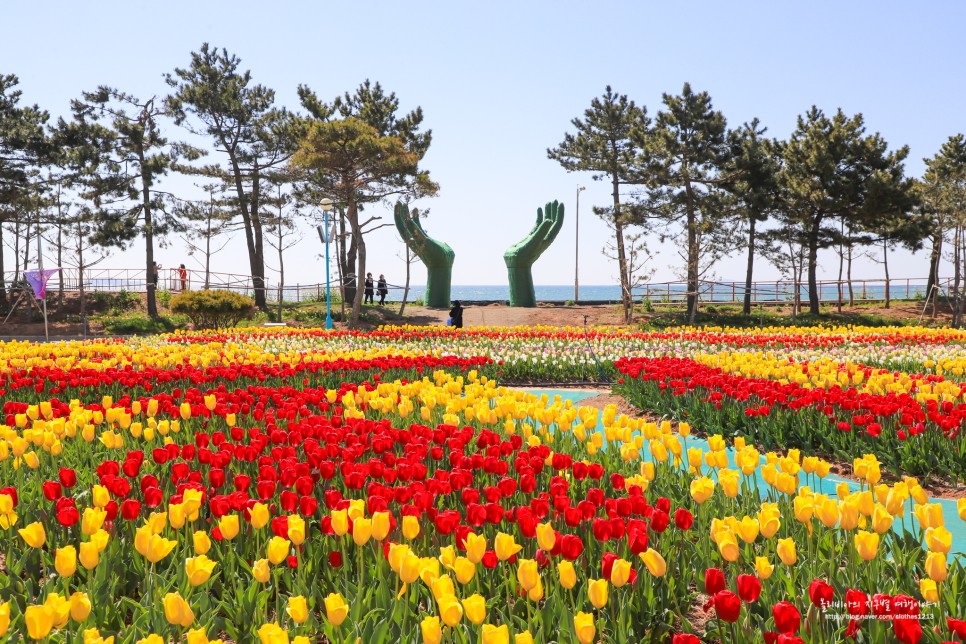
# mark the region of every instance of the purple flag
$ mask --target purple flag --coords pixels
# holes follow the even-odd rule
[[[60,268],[51,269],[24,271],[24,275],[31,287],[35,295],[35,299],[45,299],[46,285],[50,277],[58,272]]]

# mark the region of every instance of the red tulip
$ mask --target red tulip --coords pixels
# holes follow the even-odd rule
[[[864,592],[854,589],[848,589],[846,593],[846,606],[850,615],[855,616],[863,616],[869,614],[869,601],[868,597]]]
[[[672,644],[700,644],[700,639],[696,636],[692,634],[675,634],[672,638]]]
[[[776,603],[772,611],[776,627],[780,633],[795,634],[800,626],[801,618],[799,611],[794,605],[786,601]]]
[[[757,576],[742,574],[737,577],[737,586],[738,594],[744,602],[749,603],[755,602],[760,596],[762,589],[762,585],[760,580]]]
[[[820,608],[825,609],[831,606],[834,598],[834,588],[822,579],[814,579],[809,586],[809,596],[812,603]]]
[[[718,618],[726,622],[733,623],[739,619],[741,608],[741,599],[733,592],[725,590],[715,593],[713,598],[715,610]]]
[[[726,589],[726,583],[723,571],[717,568],[707,568],[705,575],[705,593],[709,595],[713,596]]]
[[[74,469],[60,468],[59,473],[59,479],[62,486],[68,489],[72,488],[76,483],[77,478]]]
[[[681,530],[689,530],[693,524],[694,520],[692,513],[688,510],[684,508],[678,508],[674,515],[676,527]]]
[[[47,500],[54,501],[62,496],[61,484],[55,481],[45,481],[42,486],[43,495]]]

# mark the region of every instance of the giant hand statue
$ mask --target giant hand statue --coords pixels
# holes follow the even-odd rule
[[[424,298],[426,306],[438,308],[448,308],[451,304],[450,298],[452,269],[455,253],[447,244],[437,241],[426,235],[417,216],[411,216],[407,205],[397,202],[394,209],[394,217],[397,230],[406,244],[420,259],[427,269],[427,280]]]
[[[547,204],[544,210],[538,208],[536,224],[525,238],[507,250],[504,257],[508,272],[510,295],[510,306],[519,307],[536,307],[536,302],[531,270],[532,265],[554,240],[562,227],[564,216],[564,205],[555,201]]]

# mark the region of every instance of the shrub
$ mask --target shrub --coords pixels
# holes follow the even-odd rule
[[[183,292],[171,298],[169,307],[172,312],[185,315],[189,318],[196,329],[210,329],[231,327],[255,312],[254,302],[249,298],[234,292],[222,290],[205,290]]]
[[[159,333],[169,332],[184,326],[184,319],[166,317],[152,318],[143,313],[136,312],[119,315],[101,316],[97,319],[103,323],[105,331],[114,335],[151,335]]]
[[[167,290],[161,290],[157,292],[157,301],[164,307],[169,307],[170,302],[173,295],[171,291]]]

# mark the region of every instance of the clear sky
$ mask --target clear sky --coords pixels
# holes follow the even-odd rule
[[[143,97],[167,93],[162,74],[189,62],[189,54],[206,41],[238,55],[257,81],[276,90],[278,104],[297,110],[296,85],[305,83],[327,100],[370,78],[397,94],[404,109],[421,105],[434,140],[424,164],[441,187],[439,196],[418,205],[432,209],[425,228],[456,251],[453,284],[502,284],[507,278],[501,254],[530,230],[537,206],[556,198],[567,204],[565,229],[532,269],[536,284],[573,283],[576,185],[586,185],[580,212],[580,283],[616,284],[617,266],[601,254],[609,232],[590,207],[608,203],[607,186],[584,175],[568,174],[546,156],[546,149],[559,143],[570,124],[608,84],[657,113],[662,92],[678,93],[685,81],[708,92],[733,127],[757,115],[773,136],[787,137],[798,116],[814,104],[827,111],[863,112],[870,131],[879,131],[893,146],[910,145],[909,174],[920,175],[923,158],[933,155],[946,138],[965,129],[962,28],[966,21],[966,6],[958,2],[566,2],[247,2],[168,2],[161,3],[119,2],[18,2],[3,5],[4,38],[0,39],[0,72],[18,74],[26,102],[38,104],[56,116],[69,113],[69,100],[103,83]],[[402,243],[390,226],[371,235],[368,266],[397,284],[403,280]],[[316,283],[323,272],[318,237],[307,228],[304,240],[290,252],[288,282]],[[218,271],[248,273],[240,234],[229,250],[214,258]],[[673,243],[660,248],[655,279],[677,279],[682,262]],[[924,277],[926,257],[896,254],[893,277]],[[177,239],[158,254],[164,267],[192,262]],[[715,272],[724,279],[743,278],[744,257],[722,260]],[[110,257],[110,267],[141,267],[143,252],[139,248]],[[865,259],[854,269],[855,277],[879,277],[881,267]],[[831,254],[823,256],[825,276],[833,277],[837,263]],[[759,279],[773,279],[777,272],[761,260]],[[184,194],[192,184],[174,178],[167,186]],[[426,272],[417,265],[412,281],[423,284]],[[171,125],[171,139],[181,134]]]

